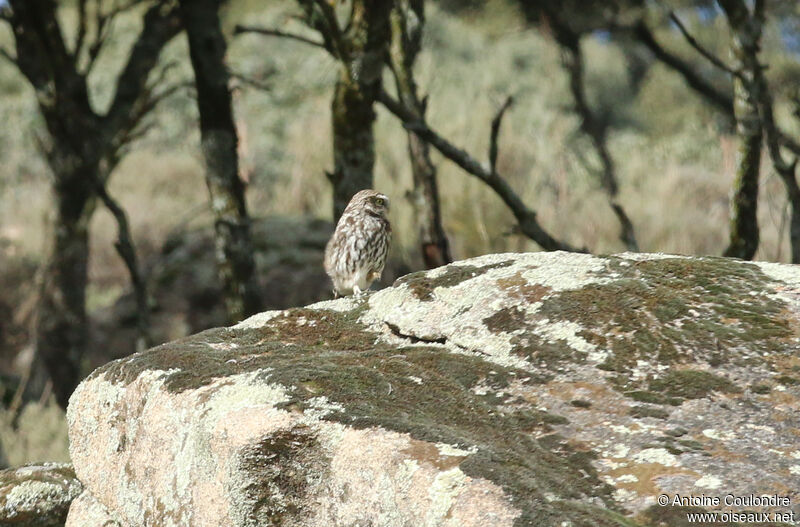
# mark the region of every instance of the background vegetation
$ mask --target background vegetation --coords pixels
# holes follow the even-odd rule
[[[438,132],[482,161],[487,160],[491,120],[508,94],[515,98],[500,130],[497,169],[555,238],[598,254],[624,251],[617,221],[596,174],[599,161],[574,109],[561,49],[547,28],[530,20],[516,0],[428,1],[425,32],[415,71],[420,91],[428,97],[426,120]],[[720,256],[728,244],[731,194],[736,171],[738,140],[726,118],[688,87],[683,79],[633,40],[601,28],[583,36],[588,103],[608,126],[607,143],[617,169],[620,199],[635,228],[641,251]],[[299,18],[296,1],[230,0],[221,10],[223,30],[228,40],[227,62],[232,74],[234,112],[240,143],[240,172],[246,181],[249,216],[310,216],[332,221],[332,190],[324,172],[332,170],[330,103],[338,68],[327,52],[294,40],[234,32],[237,23],[277,28],[316,38]],[[4,375],[5,403],[13,406],[0,421],[0,442],[11,464],[42,458],[57,460],[67,457],[61,417],[46,391],[20,401],[19,381],[33,360],[33,328],[43,265],[52,241],[53,208],[50,169],[40,153],[44,124],[32,89],[14,65],[0,59],[0,266],[0,367]],[[187,84],[153,110],[146,135],[135,141],[114,172],[107,188],[128,214],[133,238],[148,277],[156,272],[166,244],[187,232],[211,230],[214,222],[205,185],[192,70],[183,33],[169,43],[161,56],[167,83]],[[537,244],[514,232],[515,217],[486,185],[434,151],[433,160],[438,172],[444,228],[454,260],[492,252],[541,250]],[[390,196],[395,240],[391,253],[397,269],[422,269],[413,210],[406,197],[412,186],[406,132],[399,120],[377,105],[375,187]],[[722,59],[729,58],[730,34],[726,19],[714,2],[646,2],[658,40],[722,89],[730,91],[730,80],[696,53],[665,15],[673,7],[695,37]],[[800,121],[793,116],[800,77],[800,7],[790,5],[787,16],[769,15],[764,29],[762,60],[776,103],[776,117],[784,131],[800,139]],[[109,211],[100,207],[91,220],[87,309],[93,324],[117,307],[129,291],[129,276],[114,247],[117,226]],[[787,191],[764,153],[758,211],[760,242],[754,259],[787,262],[791,259]],[[93,105],[108,106],[118,71],[143,22],[141,7],[120,14],[89,79]],[[74,32],[77,4],[65,1],[58,11],[65,28]],[[9,28],[0,23],[0,46],[15,49]],[[106,356],[91,358],[86,367],[120,353],[109,349]],[[200,328],[190,325],[172,330],[171,336]]]

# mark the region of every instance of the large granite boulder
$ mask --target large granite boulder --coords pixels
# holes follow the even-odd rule
[[[561,253],[490,255],[403,277],[394,286],[360,298],[323,302],[303,308],[263,313],[230,328],[213,329],[104,365],[83,382],[72,396],[68,412],[72,461],[85,490],[70,511],[67,526],[233,526],[614,526],[687,524],[686,512],[718,509],[707,502],[657,505],[658,496],[776,495],[791,500],[768,508],[721,505],[721,510],[766,510],[799,516],[800,454],[800,267],[723,259],[626,254],[606,257]]]
[[[0,525],[7,527],[58,527],[63,526],[72,501],[81,494],[82,487],[69,464],[45,463],[27,465],[13,469],[0,470]]]

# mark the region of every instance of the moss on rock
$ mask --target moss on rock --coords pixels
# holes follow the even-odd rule
[[[326,459],[320,450],[318,441],[314,433],[306,427],[302,426],[288,430],[280,431],[247,448],[242,454],[239,461],[239,468],[246,477],[241,480],[245,485],[238,495],[243,496],[245,503],[238,504],[237,510],[247,511],[247,518],[242,519],[244,525],[281,525],[281,518],[287,515],[296,520],[302,518],[311,511],[303,510],[310,484],[306,474],[315,473],[317,481],[325,477]]]
[[[543,300],[539,315],[552,321],[565,320],[577,323],[584,329],[579,335],[592,344],[610,352],[602,368],[611,371],[628,372],[641,360],[669,365],[703,358],[719,360],[719,349],[745,349],[754,356],[785,349],[788,340],[797,336],[785,313],[785,303],[771,296],[766,285],[772,282],[757,266],[722,258],[673,258],[628,262],[616,257],[608,257],[609,267],[617,276],[612,280],[554,294]]]
[[[333,354],[370,349],[384,351],[392,350],[391,346],[378,343],[376,336],[357,320],[364,309],[363,304],[350,311],[299,309],[288,310],[261,327],[254,329],[220,328],[211,329],[186,338],[180,339],[108,364],[95,371],[90,378],[101,374],[109,382],[127,384],[146,371],[162,371],[166,390],[175,392],[202,387],[214,379],[238,374],[265,370],[282,360],[290,360],[300,353],[312,355],[326,353]]]
[[[634,390],[624,392],[625,395],[636,401],[655,404],[678,406],[684,401],[682,399],[674,397],[669,397],[663,394],[646,390]]]
[[[712,392],[739,393],[743,391],[729,380],[725,378],[706,371],[690,370],[674,370],[669,372],[663,377],[650,382],[650,390],[662,393],[669,397],[689,399],[695,399],[703,397]]]

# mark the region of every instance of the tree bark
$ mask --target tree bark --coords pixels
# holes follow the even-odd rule
[[[327,175],[333,186],[333,208],[334,222],[338,220],[353,195],[363,189],[372,188],[375,158],[373,125],[375,118],[374,106],[381,88],[383,67],[390,38],[389,16],[395,0],[352,0],[349,18],[344,28],[340,27],[339,18],[333,3],[326,0],[296,0],[304,11],[306,23],[323,37],[321,44],[338,62],[338,76],[331,105],[334,159],[334,171]],[[314,41],[300,37],[303,41],[317,45]],[[286,35],[286,33],[272,31],[271,33]]]
[[[67,178],[61,170],[56,176],[60,180],[57,186],[54,242],[48,261],[40,298],[36,342],[37,351],[53,383],[53,391],[59,406],[66,408],[70,395],[81,378],[81,361],[88,342],[88,319],[86,311],[86,293],[89,249],[88,225],[95,207],[95,196],[85,184],[86,180],[80,173]]]
[[[331,108],[332,114],[334,161],[334,172],[328,176],[333,184],[334,198],[334,217],[337,222],[352,196],[360,190],[373,187],[373,172],[375,159],[373,126],[375,118],[374,105],[381,87],[384,59],[390,37],[389,18],[392,0],[353,0],[351,17],[346,29],[340,33],[340,40],[336,45],[340,53],[339,75],[336,84]]]
[[[205,163],[205,175],[215,222],[217,263],[224,290],[224,300],[229,321],[233,323],[257,311],[260,303],[257,288],[249,219],[246,207],[244,185],[239,177],[237,149],[238,140],[234,121],[228,71],[225,64],[226,43],[219,21],[219,0],[180,0],[181,12],[189,43],[190,56],[195,75],[200,123],[202,150]]]
[[[738,154],[738,166],[735,178],[731,205],[730,242],[723,255],[750,260],[755,255],[759,242],[759,229],[757,219],[757,206],[759,187],[759,179],[763,137],[763,130],[759,107],[762,86],[756,81],[761,67],[757,58],[760,45],[762,22],[750,15],[748,7],[742,0],[718,0],[725,13],[731,30],[731,49],[733,60],[733,70],[739,72],[734,78],[734,111],[740,143]]]
[[[427,268],[435,268],[452,262],[448,240],[442,225],[436,170],[431,160],[429,146],[416,132],[408,131],[408,148],[412,171],[413,189],[409,196],[413,208],[422,257]],[[413,74],[413,65],[420,50],[424,20],[424,0],[397,0],[391,14],[391,28],[392,32],[389,61],[400,101],[410,110],[417,120],[424,121],[425,105],[419,98],[416,84]]]
[[[785,185],[790,209],[790,227],[789,231],[791,251],[791,263],[800,264],[800,186],[797,179],[798,156],[794,158],[790,163],[781,151],[782,135],[775,120],[772,97],[767,79],[764,73],[764,68],[760,66],[753,70],[750,92],[757,103],[767,147],[773,167]],[[764,25],[763,13],[756,8],[749,25]],[[758,48],[752,46],[746,49],[752,54],[751,63],[758,65]]]
[[[346,66],[342,66],[334,90],[334,97],[331,105],[333,137],[334,171],[327,175],[333,186],[333,206],[334,222],[340,217],[353,195],[361,190],[373,187],[373,172],[375,160],[373,124],[375,119],[373,90],[371,86],[365,86],[350,77]]]

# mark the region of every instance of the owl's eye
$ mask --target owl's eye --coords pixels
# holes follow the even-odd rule
[[[382,198],[376,198],[375,200],[375,204],[378,206],[384,206],[385,204],[385,200]]]

